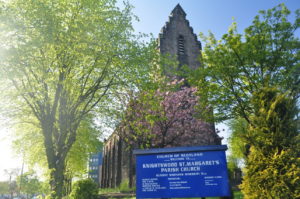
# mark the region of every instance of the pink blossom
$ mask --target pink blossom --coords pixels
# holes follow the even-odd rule
[[[138,99],[134,100],[130,103],[124,124],[122,135],[131,145],[138,145],[138,147],[149,148],[179,146],[202,145],[220,144],[220,138],[216,133],[213,124],[206,122],[197,118],[200,110],[196,108],[200,98],[195,94],[198,89],[191,87],[183,87],[179,90],[175,91],[160,92],[159,90],[153,95],[146,93],[141,94]]]

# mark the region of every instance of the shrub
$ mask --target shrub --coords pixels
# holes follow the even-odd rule
[[[297,160],[297,153],[292,149],[283,150],[266,157],[264,154],[253,148],[252,147],[251,151],[245,177],[242,186],[243,192],[247,199],[266,198],[300,198],[300,192],[299,188],[300,184],[300,167],[299,160]]]
[[[72,191],[71,196],[73,199],[97,199],[98,195],[98,189],[97,184],[90,179],[83,179],[85,180],[80,180],[74,183]]]
[[[120,185],[120,192],[124,193],[133,192],[135,191],[135,187],[131,188],[129,186],[129,181],[128,180],[124,180]]]

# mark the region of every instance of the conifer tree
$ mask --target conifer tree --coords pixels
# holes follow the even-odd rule
[[[246,163],[245,175],[241,187],[246,199],[259,198],[300,198],[300,161],[299,156],[300,152],[299,135],[297,131],[297,122],[296,118],[297,110],[295,100],[292,100],[288,93],[282,93],[278,90],[274,88],[265,88],[253,95],[252,101],[255,113],[251,118],[251,124],[249,128],[249,134],[248,141],[251,147]]]

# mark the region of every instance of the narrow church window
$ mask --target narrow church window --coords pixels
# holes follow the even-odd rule
[[[178,39],[178,55],[184,55],[185,54],[184,39],[184,38],[181,34]]]

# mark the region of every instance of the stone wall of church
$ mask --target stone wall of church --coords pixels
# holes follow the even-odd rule
[[[117,132],[115,132],[104,142],[103,155],[102,175],[101,184],[101,188],[114,188],[119,187],[122,182],[122,181],[127,180],[130,178],[130,168],[131,152],[127,149],[126,144],[120,137]]]

